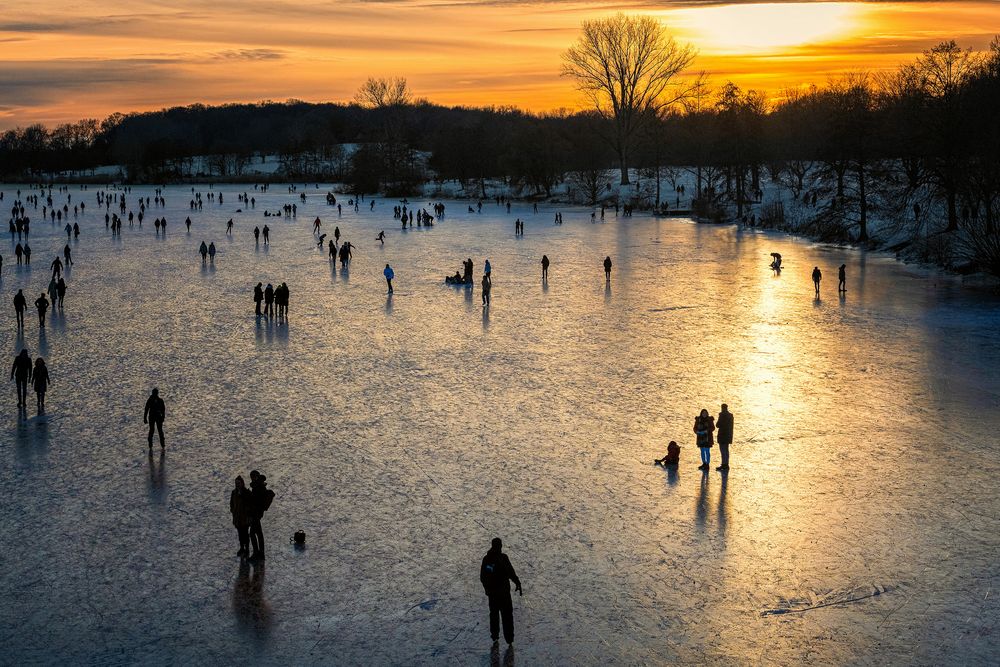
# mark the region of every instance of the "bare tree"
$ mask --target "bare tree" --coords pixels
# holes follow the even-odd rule
[[[361,106],[368,108],[383,108],[406,105],[410,102],[412,95],[405,78],[381,78],[369,77],[359,89],[355,96],[355,102]]]
[[[613,16],[582,23],[582,33],[577,42],[563,54],[562,75],[575,78],[578,89],[586,95],[595,109],[611,123],[612,131],[610,139],[618,157],[622,185],[629,184],[628,159],[632,141],[645,122],[692,95],[696,88],[690,83],[678,83],[677,76],[689,66],[695,57],[695,50],[689,45],[681,45],[674,41],[660,22],[649,16],[632,16],[619,13]]]

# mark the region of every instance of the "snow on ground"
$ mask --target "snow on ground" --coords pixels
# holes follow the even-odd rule
[[[551,224],[556,207],[515,204],[509,216],[491,203],[477,216],[455,201],[434,228],[400,231],[387,200],[338,217],[314,188],[304,202],[277,185],[265,196],[240,186],[216,186],[226,199],[191,214],[189,187],[166,188],[167,205],[113,239],[96,208],[95,189],[69,191],[86,202],[64,313],[53,313],[43,331],[31,312],[23,336],[16,333],[11,307],[0,310],[0,345],[10,359],[21,346],[46,357],[53,378],[46,417],[17,418],[12,383],[2,400],[0,467],[4,608],[0,630],[4,664],[224,664],[246,659],[262,664],[743,664],[994,664],[999,651],[997,433],[1000,428],[999,299],[879,255],[811,244],[779,235],[638,216],[590,224],[590,210],[563,208],[565,225]],[[485,597],[477,579],[479,561],[493,535],[501,536],[526,592],[515,600],[516,650],[491,654]],[[266,566],[242,566],[226,505],[233,477],[255,467],[266,473],[277,497],[263,524],[269,548]],[[737,415],[732,472],[701,474],[690,426],[697,411],[723,402]],[[18,269],[5,241],[2,291],[36,294],[48,284],[48,264],[65,242],[65,234],[32,211],[33,264]],[[253,318],[251,290],[256,281],[289,283],[292,311],[287,324]],[[479,292],[442,284],[466,257],[493,265],[493,306],[483,311]],[[141,405],[154,384],[167,401],[167,451],[147,454]],[[359,247],[348,272],[330,264],[310,232],[314,217]],[[670,473],[650,465],[672,438],[683,446],[680,470]],[[271,247],[254,247],[251,227],[267,223],[273,232]],[[196,249],[203,239],[220,247],[214,265],[202,265]],[[297,202],[297,218],[263,218],[263,210]],[[388,261],[396,271],[396,295],[387,297],[381,271]],[[809,275],[815,264],[825,271],[821,298],[814,300]],[[848,266],[847,297],[836,296],[836,266]],[[769,252],[786,258],[780,277],[768,271]],[[553,260],[548,285],[539,280],[541,254]],[[287,543],[297,528],[308,534],[304,552]],[[236,200],[244,189],[258,199],[253,212]],[[600,267],[605,254],[615,262],[609,286]],[[155,236],[152,219],[167,216],[167,235]],[[512,234],[515,217],[527,220],[523,239]]]

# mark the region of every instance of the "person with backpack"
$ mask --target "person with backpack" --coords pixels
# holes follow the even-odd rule
[[[266,476],[253,469],[250,474],[251,482],[250,486],[252,499],[249,529],[249,538],[253,551],[249,560],[265,560],[265,547],[261,524],[262,515],[269,509],[275,495],[273,491],[266,487]]]
[[[480,578],[489,602],[490,633],[494,643],[498,642],[500,621],[502,617],[504,637],[508,644],[513,644],[514,632],[511,595],[509,582],[514,581],[515,591],[523,595],[521,583],[514,570],[507,555],[502,552],[502,539],[493,537],[490,548],[482,560]]]

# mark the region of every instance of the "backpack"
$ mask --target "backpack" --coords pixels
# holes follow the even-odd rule
[[[262,513],[263,512],[268,510],[275,496],[275,492],[270,489],[266,489],[264,494],[261,509]]]

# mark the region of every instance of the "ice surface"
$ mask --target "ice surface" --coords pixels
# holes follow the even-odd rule
[[[881,256],[808,244],[785,236],[642,217],[591,224],[589,210],[564,209],[565,225],[552,225],[554,208],[515,205],[510,215],[487,203],[482,215],[467,214],[465,202],[448,202],[448,215],[433,228],[399,231],[388,200],[339,217],[312,186],[305,204],[278,186],[257,198],[256,210],[236,213],[241,186],[219,187],[226,200],[189,213],[190,187],[166,188],[167,208],[148,210],[144,223],[111,238],[91,189],[69,193],[87,203],[64,310],[40,333],[32,310],[20,339],[8,299],[21,286],[31,299],[48,284],[48,267],[66,235],[31,208],[33,265],[18,270],[5,240],[0,341],[10,360],[21,345],[46,357],[52,377],[45,418],[17,419],[12,382],[5,395],[0,440],[2,591],[0,664],[29,664],[488,664],[504,659],[509,664],[996,664],[999,654],[997,436],[1000,429],[1000,300]],[[491,654],[485,598],[477,578],[480,559],[495,535],[501,536],[526,592],[515,599],[516,653]],[[267,567],[241,567],[226,503],[235,474],[263,470],[278,496],[265,518]],[[737,415],[732,472],[701,474],[691,426],[696,412],[723,402]],[[255,321],[250,294],[257,280],[290,285],[290,322]],[[483,311],[479,292],[442,284],[466,257],[493,263],[493,306]],[[167,454],[147,454],[141,406],[154,383],[167,403]],[[332,266],[310,232],[317,214],[331,237],[335,224],[358,248],[348,274]],[[651,465],[672,438],[683,445],[681,469],[672,474]],[[219,246],[214,266],[203,266],[196,250],[203,239]],[[295,201],[296,219],[263,218],[263,212]],[[387,299],[381,270],[388,261],[396,272],[396,295]],[[809,274],[817,263],[824,271],[822,300],[814,300]],[[252,227],[267,223],[272,246],[254,248]],[[848,265],[847,298],[836,296],[836,266]],[[767,269],[770,251],[784,255],[780,278]],[[539,279],[541,254],[553,260],[547,287]],[[287,542],[297,528],[309,536],[301,553]],[[600,264],[607,254],[616,264],[608,287]],[[155,236],[152,220],[167,215],[166,237]],[[526,235],[514,238],[514,218],[526,219]],[[9,210],[15,187],[5,185],[2,209]],[[384,227],[385,247],[372,240]]]

